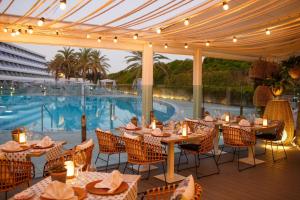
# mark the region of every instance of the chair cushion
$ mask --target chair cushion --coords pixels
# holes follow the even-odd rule
[[[200,149],[200,144],[195,144],[190,143],[186,144],[180,144],[179,147],[184,150],[197,151]]]
[[[276,135],[271,133],[264,133],[260,134],[257,134],[256,137],[257,139],[270,140],[276,140]]]
[[[194,196],[195,192],[195,186],[194,179],[192,175],[191,175],[186,178],[179,184],[177,188],[174,192],[171,198],[171,200],[178,200],[176,199],[185,200],[192,200]]]

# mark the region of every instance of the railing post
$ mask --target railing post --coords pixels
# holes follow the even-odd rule
[[[43,114],[43,104],[41,107],[41,131],[43,132],[44,127],[43,126],[43,117],[44,119]]]
[[[82,142],[86,141],[86,117],[84,113],[81,118],[81,122],[82,134]]]

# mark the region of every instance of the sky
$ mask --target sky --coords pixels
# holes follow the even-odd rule
[[[129,51],[111,50],[105,49],[100,49],[103,55],[106,55],[109,60],[108,62],[111,66],[110,70],[109,68],[109,73],[112,73],[117,72],[126,68],[126,66],[127,66],[125,57],[129,55],[131,55]],[[62,46],[52,46],[44,45],[26,44],[16,43],[16,45],[23,47],[43,55],[46,56],[46,60],[49,61],[53,58],[57,51],[63,48]],[[188,58],[192,59],[192,57],[190,56],[181,55],[167,54],[162,54],[166,56],[171,60],[169,60],[165,62],[170,62],[177,59],[178,60],[183,60]],[[79,49],[76,47],[74,47],[75,50]]]

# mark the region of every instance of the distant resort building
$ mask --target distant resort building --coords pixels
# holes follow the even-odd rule
[[[52,74],[48,72],[47,68],[47,64],[45,56],[24,48],[10,43],[6,43],[0,42],[0,81],[3,82],[50,82],[54,81]]]

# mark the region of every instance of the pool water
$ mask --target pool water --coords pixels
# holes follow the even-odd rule
[[[87,124],[87,130],[92,131],[98,127],[106,130],[115,128],[128,123],[133,116],[137,116],[141,123],[141,113],[142,103],[140,97],[126,96],[90,96],[86,97],[74,96],[0,96],[0,130],[11,130],[17,127],[23,126],[34,131],[41,131],[43,123],[43,131],[57,130],[70,131],[77,131],[81,130],[81,117],[84,112],[86,114]],[[155,115],[159,120],[164,122],[170,119],[175,113],[175,108],[169,103],[158,101],[154,101],[154,109]]]

